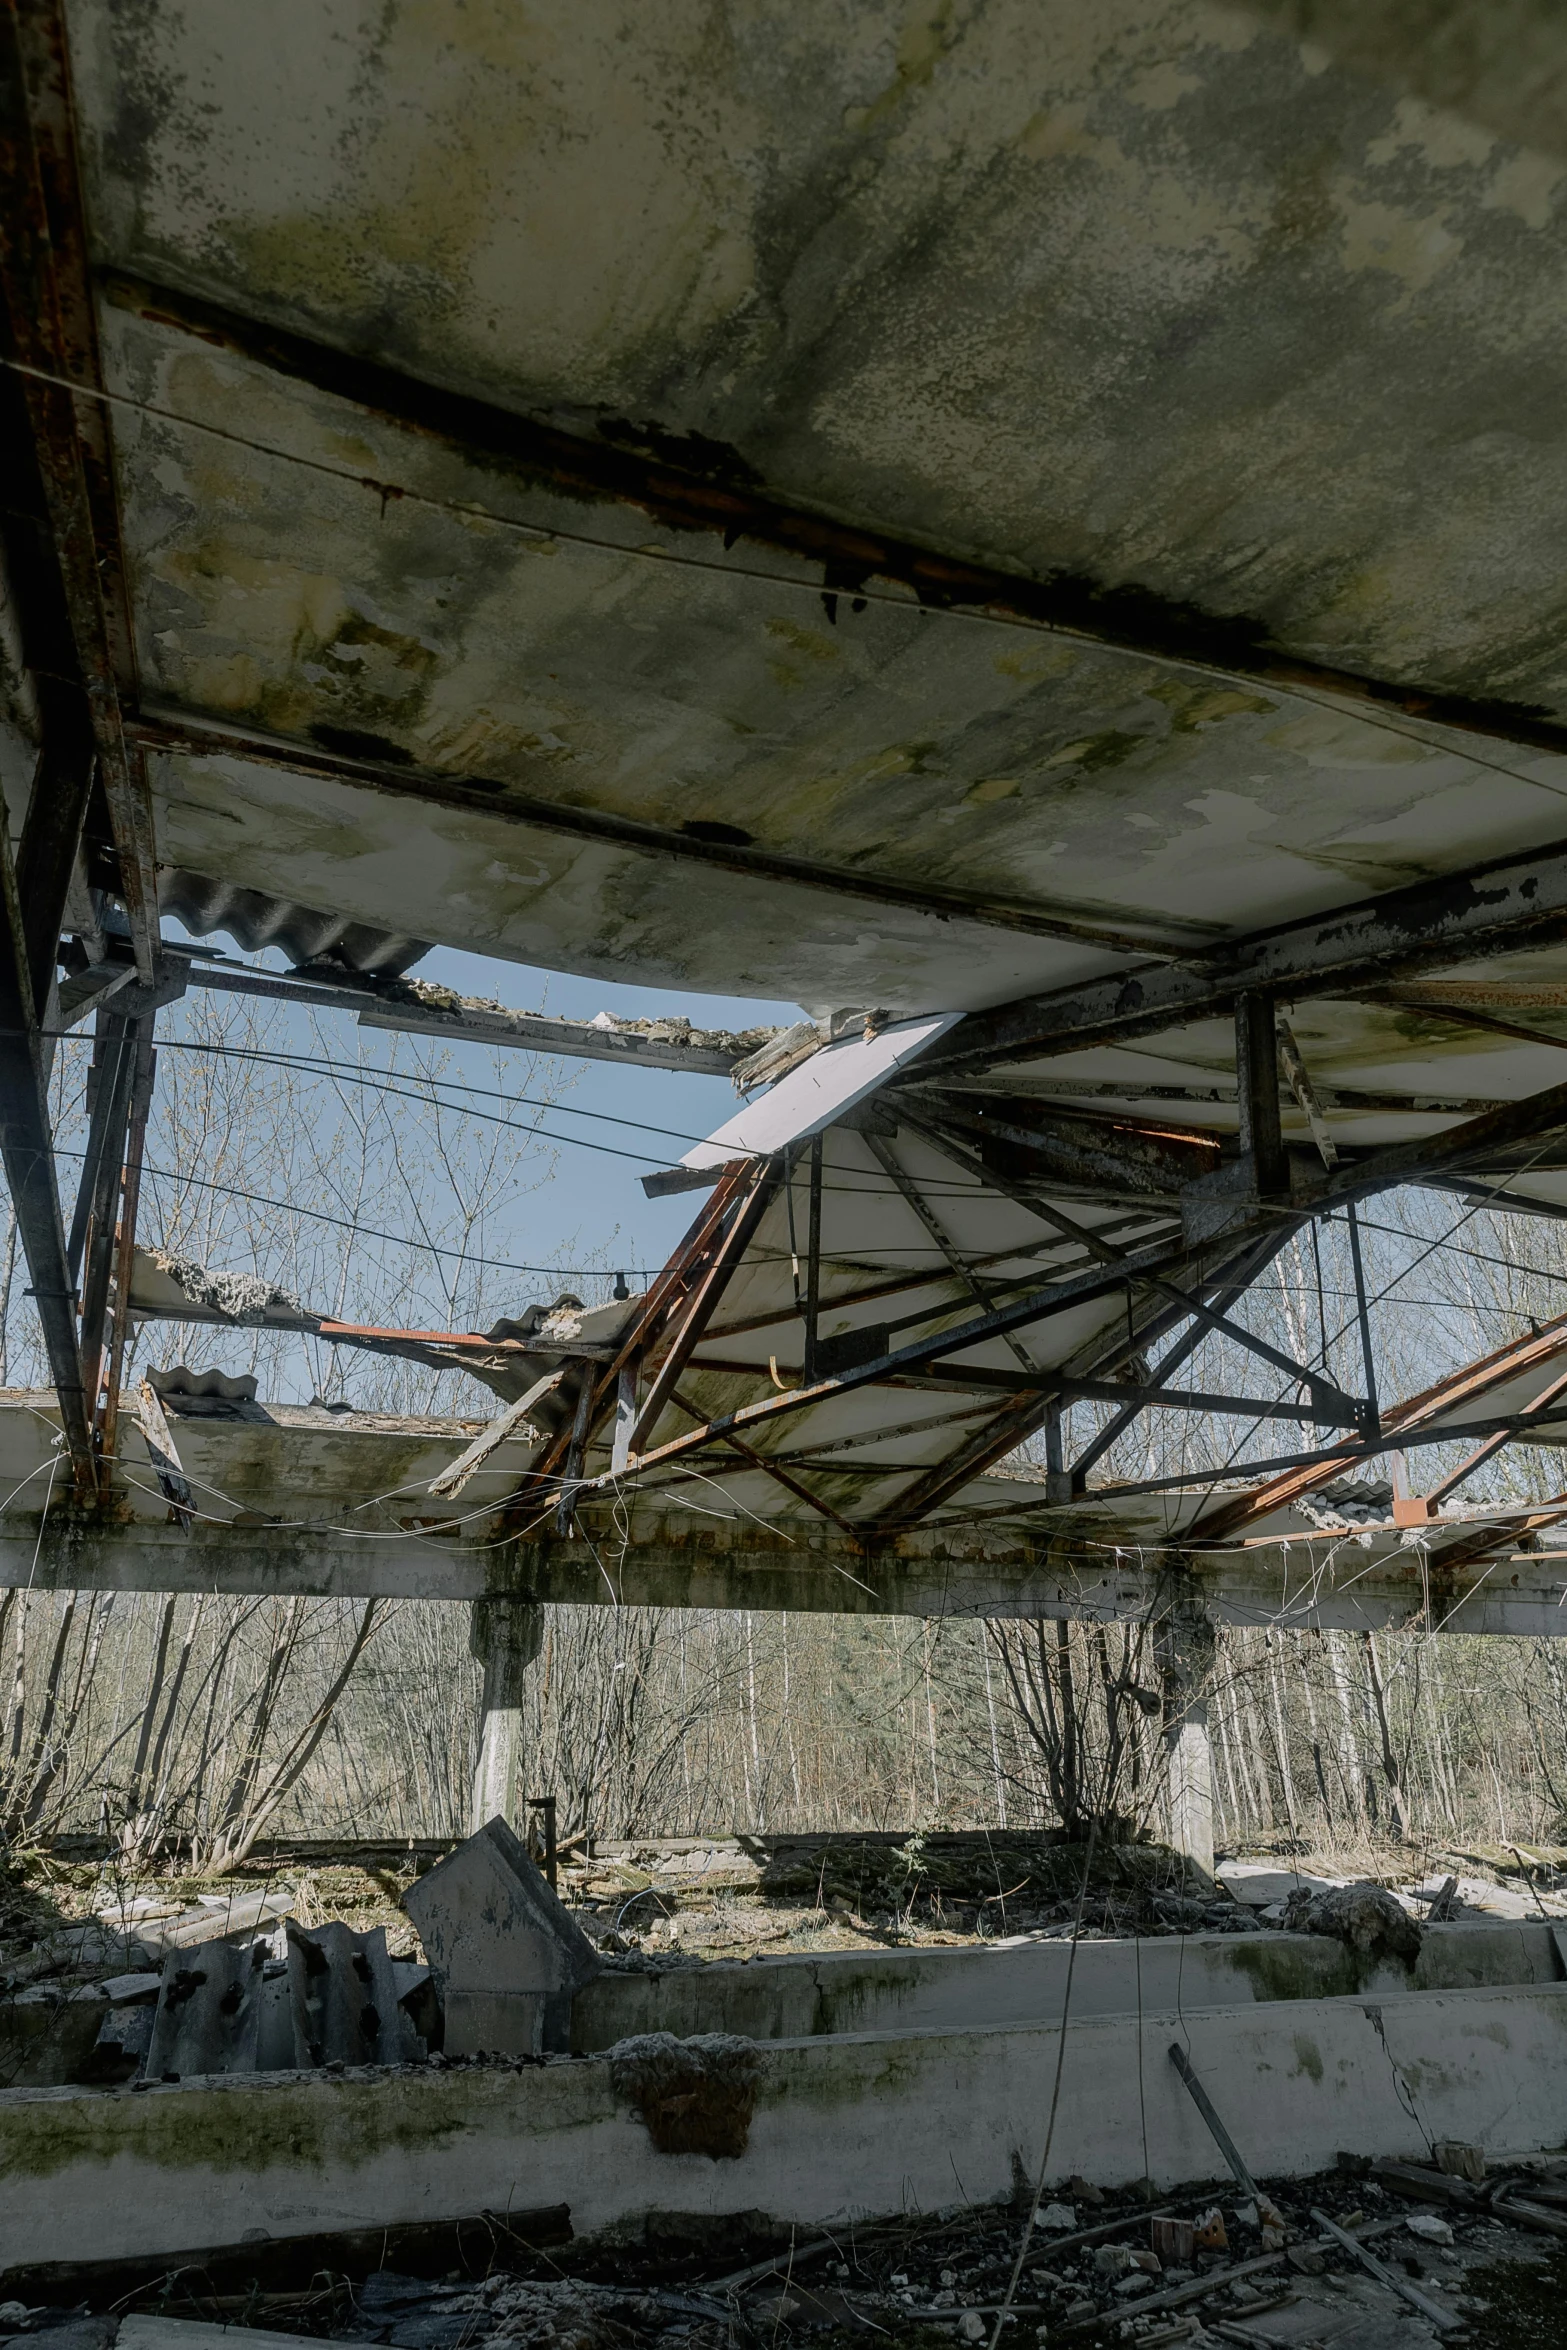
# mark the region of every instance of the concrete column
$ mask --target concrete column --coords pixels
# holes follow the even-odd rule
[[[1208,1700],[1216,1665],[1215,1629],[1199,1605],[1185,1599],[1172,1608],[1156,1632],[1156,1654],[1162,1682],[1163,1735],[1168,1771],[1169,1836],[1171,1845],[1211,1877],[1214,1864],[1214,1814],[1212,1760],[1208,1718]]]
[[[470,1810],[470,1829],[475,1833],[498,1814],[515,1828],[520,1819],[517,1784],[521,1742],[521,1716],[527,1669],[542,1647],[543,1607],[528,1602],[499,1598],[474,1601],[471,1612],[470,1651],[484,1667],[477,1757]]]

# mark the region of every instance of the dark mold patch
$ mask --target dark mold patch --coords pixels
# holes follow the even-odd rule
[[[1129,582],[1110,584],[1061,565],[1038,577],[952,557],[881,531],[839,522],[748,486],[734,487],[710,478],[713,444],[700,443],[698,467],[577,434],[404,373],[370,356],[338,350],[286,329],[262,324],[195,296],[108,271],[100,281],[107,299],[122,309],[235,351],[254,362],[445,444],[469,463],[489,467],[591,506],[610,500],[640,509],[666,529],[714,534],[731,546],[739,537],[820,563],[828,599],[858,593],[872,577],[901,584],[927,609],[980,606],[1162,659],[1199,660],[1247,680],[1314,687],[1453,727],[1556,752],[1567,748],[1567,728],[1547,706],[1372,676],[1296,656],[1273,643],[1266,620],[1221,612]],[[666,447],[690,448],[685,436],[657,436]],[[644,449],[653,428],[637,428]]]
[[[747,847],[753,844],[754,835],[739,827],[715,820],[693,819],[683,822],[679,829],[686,837],[716,846]]]
[[[309,727],[310,737],[324,748],[344,756],[401,765],[412,765],[412,754],[402,745],[371,731],[319,721]]]
[[[762,2072],[762,2058],[754,2041],[719,2033],[680,2040],[668,2033],[652,2033],[621,2042],[609,2053],[615,2094],[636,2108],[658,2150],[670,2154],[704,2154],[713,2159],[740,2157],[745,2152]]]

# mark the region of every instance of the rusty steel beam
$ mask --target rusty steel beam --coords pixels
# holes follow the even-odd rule
[[[1567,728],[1529,707],[1376,678],[1288,654],[1270,643],[1264,623],[1208,613],[1136,586],[1117,588],[1059,571],[1042,579],[960,560],[872,528],[839,522],[758,489],[741,460],[682,466],[680,449],[661,434],[582,437],[174,289],[111,271],[101,281],[106,299],[133,314],[235,353],[274,375],[302,382],[413,433],[438,441],[464,461],[585,500],[630,505],[664,527],[730,545],[742,539],[821,566],[821,593],[829,615],[875,580],[904,589],[926,610],[977,609],[1141,659],[1172,663],[1231,680],[1331,694],[1370,719],[1380,710],[1488,739],[1558,752],[1567,750]]]
[[[1305,1191],[1297,1190],[1296,1203],[1313,1214],[1400,1185],[1483,1167],[1488,1171],[1522,1172],[1532,1144],[1567,1130],[1567,1083],[1562,1083],[1473,1117],[1428,1137],[1388,1147],[1350,1165],[1343,1164]]]
[[[1113,1370],[1185,1318],[1191,1325],[1147,1381],[1144,1394],[1128,1399],[1093,1446],[1063,1473],[1075,1493],[1086,1481],[1087,1467],[1156,1402],[1162,1385],[1212,1331],[1209,1319],[1191,1313],[1188,1288],[1149,1291],[1130,1314],[1131,1327],[1093,1339],[1061,1366],[1063,1386],[1094,1371]],[[983,1474],[1046,1425],[1064,1397],[1060,1388],[1052,1395],[1036,1398],[1032,1408],[1003,1415],[904,1496],[897,1513],[886,1521],[888,1529],[928,1518],[975,1476]],[[1218,1264],[1182,1267],[1183,1282],[1201,1287],[1206,1299],[1205,1313],[1217,1313],[1225,1329],[1233,1328],[1223,1319],[1285,1243],[1289,1231],[1271,1219],[1259,1239],[1254,1233],[1238,1255],[1233,1250]]]
[[[0,1156],[12,1201],[57,1400],[72,1477],[79,1495],[86,1500],[97,1493],[98,1473],[75,1316],[75,1287],[68,1264],[45,1087],[43,1054],[24,925],[6,828],[0,823]]]
[[[1178,1265],[1122,1274],[1129,1287],[1146,1285],[1168,1299],[1181,1318],[1188,1314],[1310,1389],[1322,1406],[1324,1419],[1357,1423],[1365,1408],[1324,1374],[1293,1362],[1267,1341],[1218,1312],[1185,1285],[1185,1265],[1200,1268],[1200,1252],[1183,1243],[1182,1259]],[[933,1121],[919,1130],[951,1159],[1085,1245],[1098,1259],[1112,1266],[1131,1264],[1128,1252],[1105,1242],[1095,1228],[1080,1224],[1052,1202],[997,1174],[941,1125]],[[1302,1216],[1278,1222],[1279,1245]],[[1236,1204],[1245,1213],[1249,1205],[1243,1197]]]
[[[138,969],[145,984],[152,985],[159,928],[151,802],[139,757],[123,738],[122,700],[134,698],[137,683],[81,196],[65,25],[58,0],[0,0],[0,279],[11,350],[43,502],[54,588],[65,613],[75,675],[66,682],[81,694],[108,809]],[[66,774],[80,767],[74,744],[62,753]]]
[[[862,1288],[824,1293],[823,1305],[835,1312],[927,1289],[940,1290],[958,1278],[954,1273],[933,1264],[877,1281],[867,1280]],[[729,1338],[800,1321],[800,1308],[791,1300],[732,1321],[710,1326],[702,1341],[704,1348]],[[980,1275],[1001,1265],[1068,1251],[1077,1245],[1059,1234],[1047,1240],[975,1255],[965,1260],[973,1272]],[[1150,1220],[1146,1214],[1121,1218],[1101,1230],[1120,1230],[1129,1224],[1145,1228]],[[826,1266],[840,1262],[829,1252],[823,1259]]]
[[[1499,1434],[1527,1444],[1532,1431],[1542,1426],[1562,1427],[1564,1414],[1556,1406],[1494,1415],[1439,1428],[1383,1429],[1374,1440],[1274,1456],[1260,1461],[1230,1461],[1212,1468],[1188,1469],[1149,1479],[1127,1481],[1095,1487],[1092,1497],[1095,1504],[1274,1472],[1310,1472],[1299,1489],[1308,1494],[1325,1478],[1397,1452],[1448,1442],[1479,1440]],[[1219,1538],[1219,1520],[1189,1526],[1182,1538],[1184,1543],[1205,1545]]]
[[[156,1076],[156,1056],[153,1050],[154,1015],[136,1023],[135,1051],[114,1257],[112,1319],[108,1359],[98,1400],[97,1425],[101,1457],[109,1462],[116,1458],[117,1431],[126,1355],[131,1329],[130,1297],[146,1138]]]
[[[1419,1425],[1559,1354],[1567,1343],[1567,1315],[1562,1315],[1480,1358],[1389,1409],[1383,1417],[1383,1449],[1402,1449],[1406,1439]],[[1201,1524],[1202,1537],[1222,1538],[1300,1497],[1358,1457],[1355,1446],[1333,1446],[1308,1464],[1290,1464],[1274,1483],[1234,1500]],[[1515,1435],[1512,1424],[1499,1425],[1481,1432],[1484,1436]],[[1531,1408],[1536,1413],[1556,1394],[1554,1383]]]
[[[1078,1051],[1232,1013],[1237,997],[1257,989],[1286,1002],[1326,994],[1374,996],[1390,981],[1515,949],[1547,945],[1567,935],[1567,842],[1556,842],[1521,856],[1512,855],[1229,942],[1207,954],[1200,968],[1147,965],[970,1015],[921,1057],[919,1077],[925,1085],[1022,1058]]]
[[[1209,1303],[1228,1313],[1281,1251],[1290,1234],[1271,1221],[1260,1237],[1252,1239],[1237,1261],[1232,1258],[1213,1290]],[[1128,1401],[1074,1460],[1067,1471],[1074,1494],[1085,1490],[1088,1471],[1131,1427],[1144,1408],[1143,1403]],[[1149,1386],[1158,1389],[1185,1363],[1209,1334],[1204,1323],[1192,1317],[1188,1326],[1149,1373]],[[1183,1318],[1167,1301],[1139,1328],[1138,1337],[1142,1346],[1159,1340]]]
[[[778,1169],[765,1164],[755,1169],[678,1325],[670,1335],[661,1359],[657,1360],[649,1390],[636,1415],[630,1438],[632,1454],[657,1423],[714,1312],[719,1306],[779,1185]]]
[[[737,1456],[749,1467],[758,1471],[839,1528],[853,1546],[858,1547],[860,1532],[855,1526],[779,1461],[752,1448],[731,1432],[720,1440],[721,1448]],[[672,1390],[670,1400],[682,1412],[699,1425],[705,1423],[705,1415],[676,1390]]]
[[[985,1097],[944,1094],[934,1118],[991,1146],[995,1164],[1004,1172],[1056,1188],[1074,1187],[1102,1198],[1106,1194],[1175,1201],[1186,1186],[1212,1172],[1221,1161],[1221,1136],[1162,1130],[1129,1115],[1050,1111],[1048,1127],[1029,1122],[1030,1100]]]
[[[641,1310],[595,1380],[585,1441],[591,1441],[594,1429],[617,1396],[621,1372],[640,1361],[689,1299],[743,1187],[743,1176],[731,1174],[723,1177],[649,1290]],[[556,1432],[530,1472],[536,1482],[560,1473],[570,1454],[573,1429],[566,1427]]]
[[[702,1428],[631,1459],[628,1473],[635,1474],[677,1459],[733,1429],[743,1431],[930,1364],[1121,1289],[1126,1283],[1154,1282],[1184,1315],[1198,1314],[1315,1391],[1332,1414],[1352,1418],[1359,1407],[1322,1376],[1293,1363],[1208,1308],[1163,1276],[1184,1270],[1191,1260],[1179,1242],[1128,1253],[1117,1265],[1100,1265],[1026,1294],[958,1326],[954,1325],[810,1385],[716,1417]],[[610,1480],[587,1480],[584,1491]],[[1028,1410],[1040,1408],[1031,1398]]]
[[[984,1310],[994,1303],[992,1291],[979,1279],[977,1270],[963,1255],[897,1157],[892,1145],[868,1130],[861,1136],[867,1149],[890,1178],[902,1198],[971,1299]],[[1019,1340],[1009,1333],[1006,1343],[1026,1374],[1035,1374],[1038,1369]]]

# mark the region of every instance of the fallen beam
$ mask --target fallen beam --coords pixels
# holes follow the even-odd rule
[[[196,988],[254,996],[353,1013],[363,1028],[436,1037],[448,1042],[466,1042],[728,1077],[757,1046],[755,1038],[688,1029],[688,1041],[682,1041],[680,1023],[575,1020],[553,1015],[496,1008],[458,997],[452,1004],[418,1000],[421,982],[401,982],[386,991],[193,961],[189,983]],[[769,1039],[778,1032],[770,1029],[758,1032]]]

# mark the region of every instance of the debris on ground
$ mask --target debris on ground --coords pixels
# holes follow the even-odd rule
[[[423,2259],[417,2230],[394,2231],[366,2256],[367,2239],[312,2238],[296,2257],[287,2241],[232,2248],[210,2266],[76,2268],[46,2295],[24,2271],[0,2276],[0,2350],[24,2340],[42,2350],[109,2350],[120,2311],[409,2350],[481,2350],[487,2344],[614,2350],[655,2342],[698,2350],[867,2338],[939,2346],[988,2340],[1007,2297],[1025,2218],[1019,2208],[958,2206],[807,2238],[751,2213],[703,2221],[655,2214],[637,2235],[594,2246],[571,2243],[565,2215],[532,2236],[494,2219],[456,2224]],[[1540,2350],[1562,2338],[1533,2322],[1567,2290],[1567,2251],[1547,2233],[1519,2223],[1512,2202],[1567,2204],[1567,2160],[1542,2159],[1506,2169],[1483,2190],[1427,2167],[1347,2158],[1318,2178],[1266,2181],[1258,2202],[1279,2215],[1286,2243],[1271,2249],[1247,2200],[1208,2185],[1157,2197],[1146,2188],[1092,2188],[1096,2201],[1055,2199],[1038,2217],[1002,2338],[1020,2344],[1155,2347],[1165,2342],[1332,2343],[1340,2350],[1423,2350],[1463,2328],[1466,2350]],[[159,2350],[179,2350],[179,2337],[165,2332]]]
[[[1412,1920],[1391,1893],[1372,1883],[1362,1882],[1324,1891],[1301,1888],[1285,1902],[1282,1922],[1285,1931],[1322,1935],[1343,1942],[1369,1960],[1396,1958],[1412,1964],[1420,1955],[1422,1928]]]

